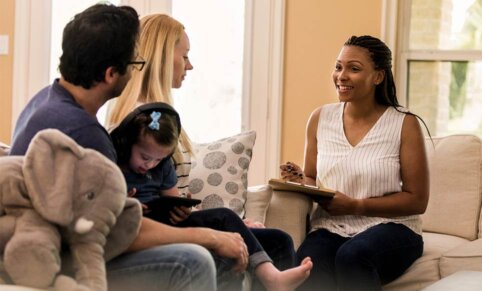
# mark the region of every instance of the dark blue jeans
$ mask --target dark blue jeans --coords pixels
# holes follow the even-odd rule
[[[310,277],[297,290],[338,290],[342,291],[355,290],[368,290],[372,291],[381,290],[381,286],[392,281],[398,277],[418,258],[423,254],[423,242],[422,237],[403,225],[392,223],[376,225],[351,238],[346,238],[322,229],[310,233],[305,239],[297,251],[298,260],[301,261],[305,256],[310,256],[314,264]]]

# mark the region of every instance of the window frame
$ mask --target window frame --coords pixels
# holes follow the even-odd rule
[[[482,61],[482,50],[444,50],[440,49],[434,50],[409,50],[409,41],[412,0],[398,1],[394,4],[392,0],[384,0],[384,12],[387,16],[381,19],[385,19],[381,27],[389,27],[383,37],[388,40],[396,38],[396,47],[394,51],[392,46],[392,52],[396,52],[394,60],[396,65],[394,72],[395,81],[397,85],[397,94],[401,105],[406,106],[408,103],[408,64],[412,61]],[[398,24],[396,26],[392,25],[394,21]],[[391,45],[395,44],[392,40]]]
[[[251,162],[248,180],[250,185],[264,184],[270,178],[278,175],[278,168],[280,161],[282,99],[283,95],[283,76],[285,0],[268,0],[262,1],[246,0],[245,51],[243,69],[242,118],[242,130],[253,129],[257,131],[257,138],[253,158]],[[50,51],[51,0],[17,0],[16,5],[12,108],[12,133],[19,114],[33,95],[45,86],[51,83],[49,79]],[[129,5],[135,8],[140,15],[145,15],[157,12],[170,13],[172,9],[171,0],[121,0],[121,5]],[[47,56],[39,59],[39,55]]]

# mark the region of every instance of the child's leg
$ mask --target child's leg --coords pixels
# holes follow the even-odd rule
[[[248,248],[250,267],[254,269],[255,274],[268,290],[293,290],[303,282],[309,275],[312,265],[311,259],[307,258],[302,261],[300,266],[286,270],[281,272],[273,265],[272,261],[266,253],[254,235],[246,226],[239,216],[229,209],[225,208],[217,208],[193,212],[182,224],[184,226],[192,226],[207,227],[222,231],[238,232],[243,238]]]
[[[268,255],[273,261],[276,268],[282,271],[293,267],[298,264],[296,254],[294,247],[293,240],[289,234],[279,229],[271,228],[249,228]]]
[[[279,271],[272,263],[268,262],[262,263],[257,266],[255,270],[256,275],[268,291],[272,290],[275,291],[290,291],[294,290],[305,281],[308,277],[313,266],[311,259],[307,257],[301,262],[300,266],[296,267],[283,271]]]
[[[296,257],[293,241],[290,235],[280,229],[268,228],[249,228],[273,262],[274,266],[281,271],[292,268],[298,263]],[[254,275],[251,288],[254,291],[259,291],[266,290],[260,280]]]
[[[204,210],[192,212],[190,216],[178,226],[193,226],[210,228],[221,231],[237,232],[241,235],[248,249],[248,252],[250,256],[250,266],[255,266],[262,262],[273,262],[266,253],[254,235],[246,226],[236,213],[227,208],[215,208]]]

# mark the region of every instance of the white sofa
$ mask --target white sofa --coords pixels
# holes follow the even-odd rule
[[[453,273],[463,270],[482,271],[482,215],[481,211],[482,201],[482,141],[478,137],[470,135],[454,135],[440,138],[433,138],[433,145],[430,140],[426,140],[426,146],[430,169],[430,195],[429,204],[426,212],[422,217],[423,223],[424,253],[401,277],[382,288],[386,290],[419,290]],[[273,191],[271,199],[266,211],[265,225],[282,229],[291,234],[297,247],[306,235],[307,218],[312,209],[313,204],[310,199],[295,193]],[[248,193],[247,216],[263,217],[263,214],[255,214],[249,202],[256,193]]]

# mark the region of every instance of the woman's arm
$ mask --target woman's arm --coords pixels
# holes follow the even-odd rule
[[[401,135],[400,162],[402,185],[402,191],[381,197],[362,199],[354,199],[349,197],[342,193],[337,192],[334,198],[329,202],[325,202],[321,205],[332,215],[347,215],[352,214],[356,215],[386,217],[392,217],[419,214],[424,213],[428,203],[429,191],[429,176],[428,165],[426,156],[424,139],[421,128],[415,116],[407,115],[404,120]]]
[[[318,126],[319,118],[321,110],[321,106],[312,112],[312,113],[307,124],[306,131],[305,145],[304,160],[304,164],[305,184],[312,185],[316,185],[317,169],[317,137],[316,137]]]

